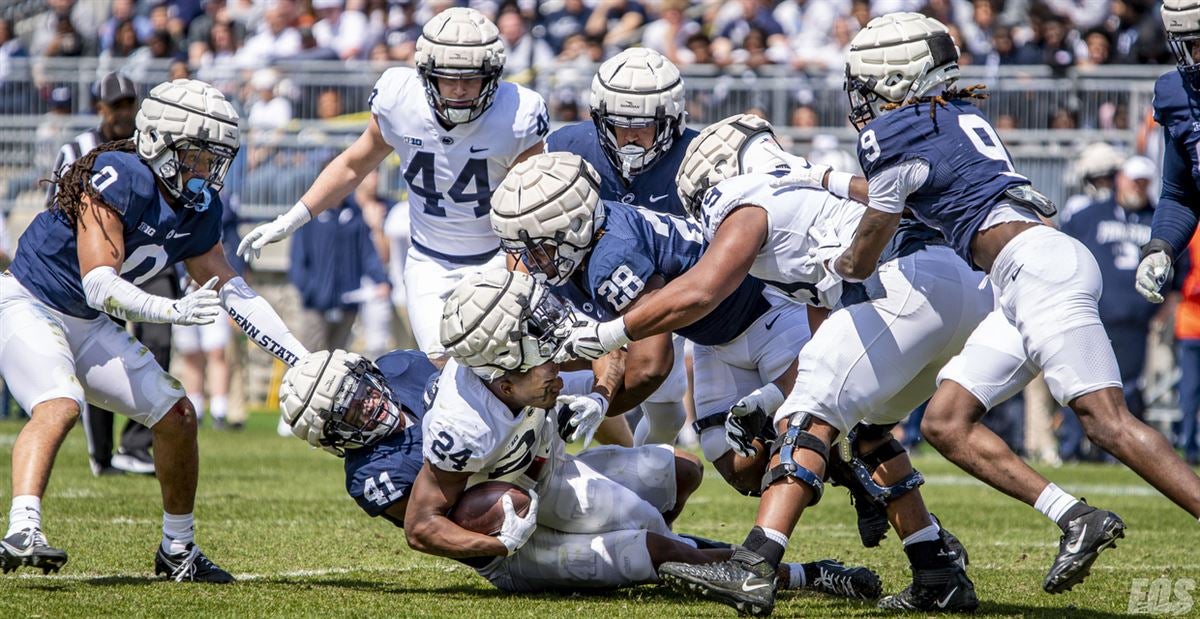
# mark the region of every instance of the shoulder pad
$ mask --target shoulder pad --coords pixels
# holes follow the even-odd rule
[[[517,97],[517,109],[514,127],[514,135],[528,146],[532,146],[538,139],[543,139],[548,135],[550,126],[547,107],[541,95],[527,88],[506,82],[502,82],[496,97],[502,96],[506,87],[513,88]]]
[[[151,204],[159,199],[159,195],[152,171],[135,154],[115,151],[100,153],[95,159],[88,182],[98,191],[106,204],[128,221],[133,221]]]
[[[368,99],[368,106],[372,114],[379,115],[385,114],[394,108],[403,96],[419,96],[424,98],[423,90],[419,90],[415,93],[406,93],[413,83],[422,88],[419,77],[414,69],[406,67],[395,67],[385,71],[377,81]]]
[[[768,183],[775,178],[765,174],[746,174],[728,179],[709,189],[704,198],[701,209],[703,233],[706,241],[711,242],[720,226],[731,211],[742,205],[753,205],[766,208],[772,191]]]

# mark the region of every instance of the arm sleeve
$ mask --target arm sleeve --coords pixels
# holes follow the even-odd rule
[[[1152,226],[1151,243],[1157,241],[1164,242],[1172,248],[1174,257],[1180,256],[1185,250],[1197,226],[1198,218],[1195,208],[1200,208],[1200,192],[1191,181],[1188,158],[1179,152],[1179,146],[1164,127],[1165,148],[1160,199],[1153,216]]]
[[[254,292],[240,276],[228,281],[219,291],[220,302],[231,317],[253,342],[288,365],[293,366],[300,357],[308,353],[306,349],[291,332],[269,303]]]
[[[930,170],[927,162],[920,159],[911,159],[882,170],[869,179],[869,208],[893,214],[900,213],[904,210],[908,196],[926,183]]]
[[[137,322],[170,323],[178,314],[174,307],[174,300],[150,294],[119,277],[113,267],[104,266],[91,269],[82,279],[86,301],[90,307],[120,319]]]

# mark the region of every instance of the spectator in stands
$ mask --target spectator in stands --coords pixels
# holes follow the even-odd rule
[[[0,17],[0,114],[33,113],[34,94],[28,78],[29,74],[28,70],[16,65],[28,56],[24,47],[13,31],[11,22]]]
[[[707,35],[702,32],[691,36],[687,39],[686,46],[692,56],[694,64],[703,65],[710,65],[718,63],[712,54],[712,41]]]
[[[514,7],[501,13],[497,21],[500,38],[505,47],[506,59],[502,75],[508,80],[524,84],[530,84],[540,68],[552,66],[555,55],[544,39],[534,37],[529,33],[524,19]]]
[[[569,37],[564,44],[564,48],[557,58],[561,66],[571,63],[576,64],[590,72],[594,71],[594,66],[604,61],[604,49],[600,38],[579,33]]]
[[[372,46],[372,38],[369,32],[367,16],[358,10],[345,10],[345,0],[312,0],[312,7],[318,20],[312,27],[312,32],[319,46],[334,50],[340,59],[345,60],[364,58],[366,51]]]
[[[1053,14],[1033,23],[1035,38],[1025,45],[1041,60],[1037,64],[1044,64],[1052,68],[1057,76],[1075,64],[1075,55],[1072,46],[1067,39],[1070,32],[1067,22],[1062,18]]]
[[[421,36],[422,28],[416,17],[417,0],[399,0],[394,5],[392,21],[397,23],[386,31],[384,39],[391,59],[398,62],[412,62],[415,51],[416,40]]]
[[[18,32],[28,32],[29,48],[31,56],[80,56],[94,54],[94,42],[86,33],[95,31],[95,22],[89,21],[89,12],[96,7],[79,6],[75,0],[47,0],[47,10],[22,23]]]
[[[1011,28],[1004,26],[998,26],[993,32],[991,40],[991,51],[987,56],[986,64],[990,66],[1005,65],[1023,65],[1040,64],[1041,56],[1037,49],[1031,46],[1017,45],[1014,41]]]
[[[202,4],[204,11],[190,22],[187,31],[187,44],[189,48],[197,43],[206,43],[210,41],[212,27],[219,22],[233,25],[238,39],[244,34],[239,25],[233,22],[226,7],[226,0],[203,0]]]
[[[1125,389],[1126,402],[1131,412],[1140,418],[1144,410],[1140,378],[1144,368],[1149,325],[1159,308],[1134,291],[1132,283],[1139,260],[1140,247],[1150,240],[1150,225],[1153,214],[1149,184],[1158,172],[1154,163],[1144,157],[1137,156],[1127,159],[1117,173],[1115,191],[1108,199],[1095,202],[1077,213],[1061,226],[1062,230],[1084,244],[1096,258],[1101,272],[1104,294],[1100,297],[1099,308],[1101,320],[1111,341]],[[1082,429],[1072,412],[1064,411],[1062,446],[1064,460],[1078,454],[1075,449],[1083,439]]]
[[[111,49],[115,41],[117,27],[124,22],[131,21],[138,40],[145,40],[153,31],[150,21],[146,16],[137,14],[135,10],[136,6],[135,0],[113,0],[111,8],[111,15],[99,28],[99,47],[100,51]]]
[[[255,98],[249,107],[248,124],[255,129],[268,130],[281,128],[291,121],[293,114],[292,103],[287,98],[278,96],[276,89],[279,84],[280,76],[276,70],[268,68],[255,70],[250,84]]]
[[[587,22],[593,11],[587,7],[582,0],[565,0],[562,4],[561,8],[546,15],[544,21],[547,33],[547,41],[556,55],[561,53],[567,39],[576,34],[583,33]],[[643,34],[643,43],[648,47],[652,46],[647,40],[649,34]],[[686,6],[686,0],[682,2]]]
[[[235,34],[235,23],[230,21],[217,21],[210,28],[207,42],[194,44],[189,51],[190,62],[197,70],[199,78],[212,83],[223,90],[222,82],[231,78],[235,75],[238,40]]]
[[[1179,299],[1175,317],[1175,334],[1177,341],[1176,361],[1180,370],[1179,399],[1181,418],[1174,426],[1177,447],[1183,450],[1186,461],[1193,466],[1200,465],[1200,267],[1200,235],[1194,235],[1186,253],[1179,263],[1179,271],[1176,278]]]
[[[185,58],[177,56],[171,60],[168,66],[167,80],[172,81],[179,79],[190,79],[191,73],[189,66]]]
[[[290,57],[293,61],[314,60],[322,61],[327,60],[335,61],[341,59],[334,48],[320,45],[311,27],[299,27],[297,30],[300,36],[301,46],[299,51]]]
[[[854,33],[852,29],[854,23],[850,17],[838,17],[833,21],[831,32],[825,37],[820,45],[797,45],[793,39],[792,48],[792,67],[798,70],[804,70],[811,74],[826,73],[839,76],[844,63],[845,54]]]
[[[679,67],[694,63],[694,56],[686,47],[687,39],[701,31],[701,24],[686,16],[685,12],[688,7],[688,0],[663,0],[660,5],[661,17],[650,22],[643,30],[642,43],[645,47],[659,52]]]
[[[998,19],[999,5],[1003,4],[1003,0],[973,0],[969,11],[958,9],[963,3],[955,2],[954,20],[961,33],[963,49],[981,61],[992,52],[992,43],[996,29],[1000,26]]]
[[[390,292],[387,276],[371,238],[371,232],[352,196],[348,197],[339,207],[323,212],[292,235],[288,279],[299,290],[302,306],[300,335],[305,346],[311,350],[330,350],[347,347],[352,325],[357,317],[361,300],[355,293],[361,289],[364,275],[374,283],[373,295],[386,299]]]
[[[1060,106],[1054,110],[1049,119],[1049,127],[1052,129],[1061,129],[1063,130],[1074,129],[1078,128],[1077,111],[1065,106]]]
[[[598,0],[585,26],[585,31],[588,35],[601,38],[606,49],[624,48],[633,40],[639,28],[646,22],[647,14],[645,8],[636,0]]]
[[[1107,142],[1095,142],[1083,148],[1073,163],[1071,173],[1067,179],[1067,185],[1079,187],[1080,193],[1071,196],[1064,203],[1059,214],[1060,224],[1064,224],[1078,212],[1094,203],[1109,201],[1115,184],[1115,175],[1126,158]]]
[[[1077,54],[1078,59],[1077,66],[1086,67],[1093,67],[1112,63],[1112,42],[1107,31],[1097,28],[1089,31],[1083,36],[1081,44],[1083,53]]]
[[[152,6],[149,12],[149,18],[152,29],[151,35],[145,39],[148,45],[157,36],[165,34],[171,47],[182,50],[186,35],[182,28],[182,24],[178,21],[170,18],[169,6],[164,2]]]
[[[292,25],[294,18],[294,6],[290,0],[276,0],[275,4],[269,6],[263,14],[264,28],[257,34],[249,38],[237,54],[238,65],[245,67],[260,67],[281,59],[289,58],[301,50],[301,40],[299,32]]]
[[[830,41],[835,21],[849,17],[850,3],[838,0],[784,0],[776,5],[772,13],[773,19],[781,26],[793,52],[798,53],[803,50],[809,50],[825,47]]]
[[[762,56],[771,56],[765,62],[784,62],[789,60],[790,51],[782,28],[766,7],[763,0],[738,0],[741,11],[738,17],[728,22],[720,31],[719,35],[713,42],[713,54],[722,62],[744,62],[751,57],[751,53],[744,53],[747,38],[753,36],[755,45],[761,37]]]
[[[1070,24],[1079,30],[1084,31],[1101,26],[1109,15],[1111,3],[1106,1],[1086,0],[1038,0],[1058,17],[1061,22]]]

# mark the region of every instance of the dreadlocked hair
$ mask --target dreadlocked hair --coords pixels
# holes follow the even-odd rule
[[[49,180],[57,189],[53,202],[49,207],[51,211],[61,215],[73,228],[77,225],[84,195],[88,196],[93,204],[111,209],[90,180],[94,163],[98,155],[105,152],[137,152],[133,139],[123,139],[100,144],[75,161],[63,171],[55,170],[53,179]]]
[[[989,97],[988,93],[983,92],[987,86],[983,84],[977,84],[960,89],[952,86],[945,89],[940,95],[921,97],[914,97],[902,102],[885,104],[881,109],[890,111],[904,106],[922,103],[932,103],[929,112],[931,120],[936,120],[936,110],[940,107],[945,107],[949,101],[970,99],[979,100],[985,100]]]

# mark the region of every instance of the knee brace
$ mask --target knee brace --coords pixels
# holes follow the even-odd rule
[[[887,425],[860,424],[852,430],[828,464],[831,483],[847,487],[854,494],[868,498],[882,509],[886,509],[887,505],[923,484],[924,480],[920,472],[915,470],[896,483],[886,486],[877,483],[872,476],[876,469],[883,463],[905,453],[904,448],[893,438],[864,454],[859,454],[861,444],[876,441],[888,435],[895,424]]]
[[[794,454],[795,449],[805,449],[818,454],[828,465],[828,448],[821,439],[807,431],[811,426],[814,418],[807,414],[795,414],[790,419],[786,432],[776,440],[772,449],[772,458],[776,452],[780,455],[780,464],[770,467],[764,476],[762,486],[764,492],[774,482],[784,477],[790,476],[811,488],[815,494],[809,506],[815,506],[821,499],[823,492],[823,476],[800,465],[795,461]]]

